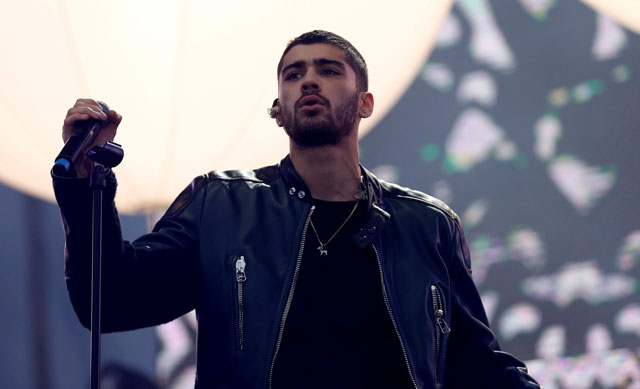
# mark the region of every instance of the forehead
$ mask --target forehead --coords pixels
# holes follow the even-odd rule
[[[313,64],[314,60],[322,59],[326,59],[340,62],[344,64],[346,68],[349,68],[345,58],[345,51],[339,47],[333,45],[320,43],[306,45],[300,44],[292,47],[282,59],[282,70],[291,64],[302,61],[307,65]]]

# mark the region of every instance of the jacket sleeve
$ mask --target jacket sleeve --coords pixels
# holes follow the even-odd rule
[[[202,179],[194,181],[191,186],[184,190],[151,232],[132,242],[123,240],[118,214],[114,202],[116,186],[115,175],[107,176],[107,186],[103,198],[102,315],[101,332],[123,331],[165,323],[198,307],[198,233],[204,193]],[[68,292],[75,311],[80,321],[85,327],[90,328],[91,312],[92,193],[87,179],[70,178],[53,176],[53,184],[57,202],[60,208],[65,235],[65,273]]]
[[[469,252],[459,218],[455,218],[453,233],[451,260],[449,271],[452,289],[451,296],[451,328],[447,349],[445,368],[445,388],[540,388],[539,384],[528,374],[526,366],[512,355],[502,351],[495,336],[489,327],[488,320],[477,289],[471,278],[471,266]]]

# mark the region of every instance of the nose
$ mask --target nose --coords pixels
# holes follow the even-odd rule
[[[301,85],[301,87],[303,92],[316,92],[320,90],[320,87],[317,81],[314,76],[310,75],[307,75],[303,81]]]

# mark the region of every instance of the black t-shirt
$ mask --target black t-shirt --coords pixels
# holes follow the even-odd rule
[[[329,254],[321,257],[318,249],[319,243],[310,224],[307,231],[301,266],[290,310],[287,318],[280,348],[276,358],[272,382],[274,389],[295,388],[413,388],[397,333],[394,328],[383,298],[380,269],[372,246],[360,249],[351,238],[363,224],[367,213],[367,202],[361,201],[352,217],[325,248]],[[352,211],[356,202],[331,202],[315,200],[316,208],[311,218],[322,242],[326,242]]]

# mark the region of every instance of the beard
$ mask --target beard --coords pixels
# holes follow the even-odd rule
[[[294,109],[293,113],[283,107],[281,113],[283,121],[283,126],[287,134],[298,146],[305,147],[316,147],[330,145],[336,145],[353,131],[354,126],[357,116],[359,94],[357,92],[348,97],[337,105],[335,111],[335,119],[331,113],[331,107],[329,101],[320,96],[328,112],[324,114],[319,114],[315,111],[304,113]],[[295,108],[299,105],[296,103]]]

